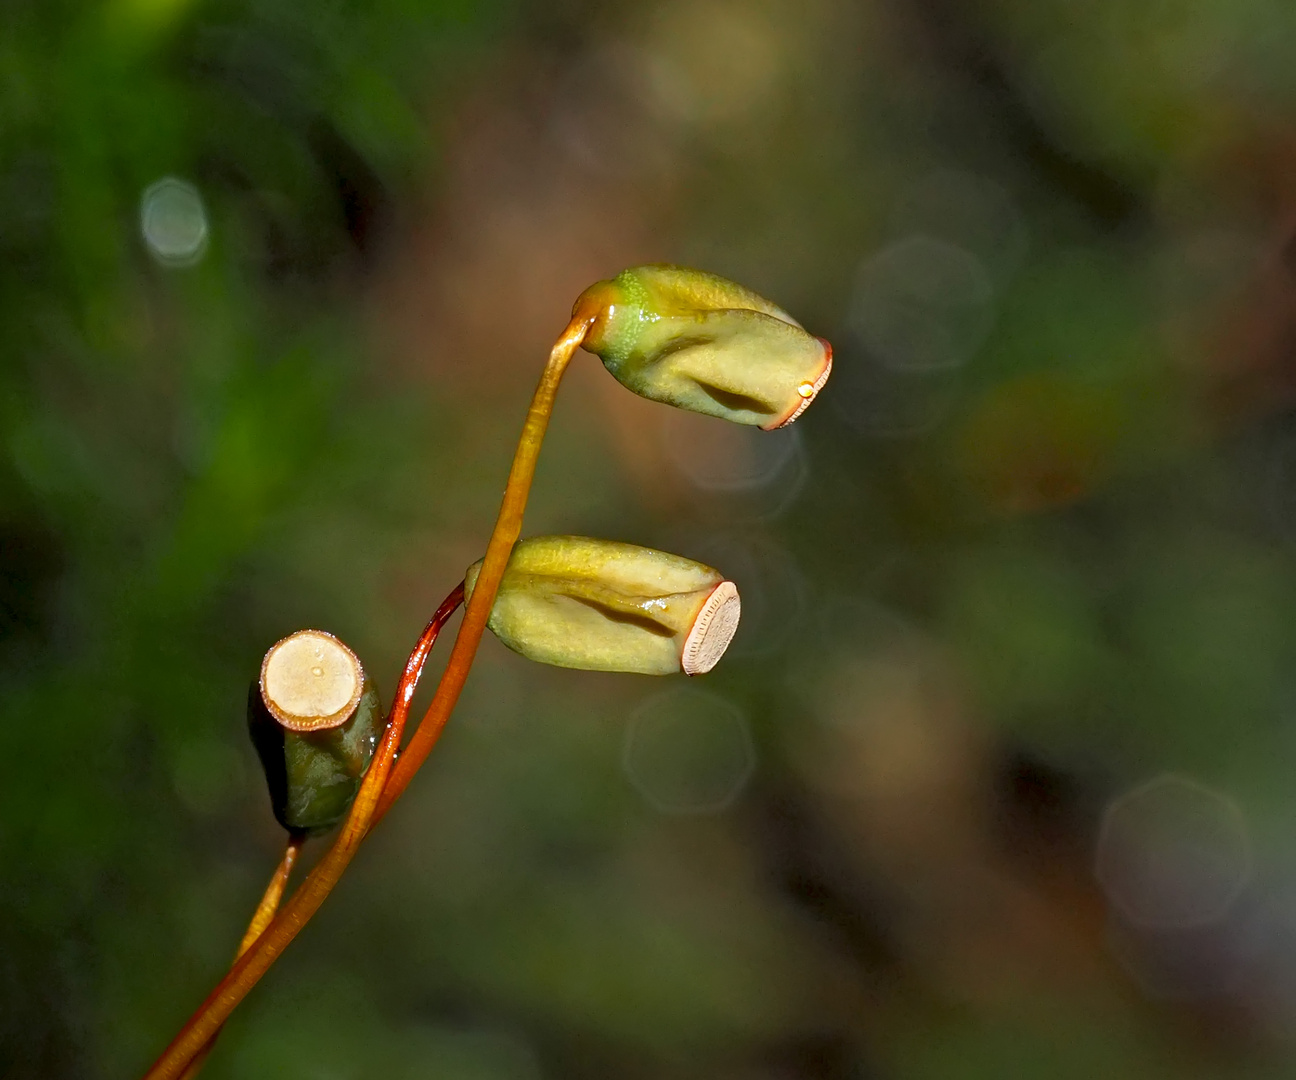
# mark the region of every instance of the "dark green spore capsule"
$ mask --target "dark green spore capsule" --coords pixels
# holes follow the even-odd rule
[[[247,712],[249,732],[265,772],[275,817],[286,829],[296,832],[318,833],[327,831],[346,816],[382,733],[383,713],[380,697],[372,681],[366,678],[357,708],[344,724],[324,731],[299,733],[286,730],[268,711],[256,680],[249,689]]]

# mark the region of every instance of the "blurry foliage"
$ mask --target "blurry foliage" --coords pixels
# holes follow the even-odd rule
[[[233,678],[245,678],[265,633],[228,609],[231,573],[313,487],[344,482],[327,476],[330,460],[354,455],[378,426],[377,403],[353,400],[357,359],[354,313],[335,309],[395,222],[393,193],[409,198],[435,150],[415,103],[444,90],[509,13],[503,5],[202,4],[117,0],[109,3],[9,4],[2,50],[0,292],[7,361],[0,368],[4,442],[0,479],[5,588],[1,648],[6,729],[40,728],[2,797],[0,844],[10,914],[0,935],[6,990],[0,1013],[0,1058],[5,1076],[136,1072],[159,1035],[156,1023],[133,1035],[148,1009],[172,1013],[163,938],[183,943],[173,960],[182,969],[197,948],[201,982],[223,951],[223,926],[187,926],[192,866],[220,857],[204,819],[241,798],[263,810],[230,725]],[[179,273],[152,264],[136,225],[142,189],[166,173],[193,178],[206,201],[212,244],[202,264]],[[100,1066],[87,1054],[106,1030],[118,1031]],[[242,907],[242,878],[221,901]]]
[[[488,648],[443,748],[312,928],[234,1019],[207,1075],[310,1077],[1265,1077],[1291,1071],[1296,959],[1291,877],[1296,491],[1296,319],[1296,7],[1285,0],[665,2],[622,8],[396,0],[299,4],[278,0],[9,0],[0,41],[0,713],[13,748],[0,813],[0,1077],[118,1077],[140,1072],[225,966],[279,843],[241,726],[243,692],[265,646],[303,624],[350,640],[383,689],[424,618],[484,543],[525,391],[578,289],[635,262],[674,259],[749,283],[835,343],[835,376],[798,427],[792,463],[767,471],[745,446],[669,429],[577,371],[563,394],[527,531],[580,531],[659,546],[718,565],[743,588],[746,619],[730,657],[704,684],[750,724],[757,766],[735,803],[712,816],[664,813],[625,774],[627,720],[660,684],[536,670]],[[1103,805],[1143,777],[1185,772],[1241,808],[1254,850],[1254,875],[1219,922],[1186,930],[1118,925],[1091,873]],[[163,266],[140,233],[142,193],[165,175],[192,182],[206,207],[207,247],[194,266]],[[678,466],[700,445],[718,462],[689,474]]]

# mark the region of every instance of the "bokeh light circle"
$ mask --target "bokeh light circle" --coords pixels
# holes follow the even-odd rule
[[[675,468],[701,491],[746,492],[765,487],[779,481],[782,485],[795,488],[804,471],[797,468],[804,456],[800,428],[790,427],[770,432],[676,409],[664,410],[662,435],[664,447]]]
[[[936,371],[961,367],[976,352],[993,324],[993,284],[981,260],[963,247],[924,235],[912,235],[889,246],[865,260],[857,272],[850,319],[852,333],[884,366],[903,371]]]
[[[623,752],[623,765],[630,781],[648,803],[661,812],[673,814],[710,814],[722,811],[733,802],[753,774],[756,758],[748,722],[740,708],[721,696],[685,685],[654,695],[642,702],[629,717]]]
[[[149,186],[141,197],[140,222],[142,235],[151,253],[160,263],[170,266],[194,265],[205,255],[208,239],[208,222],[206,210],[200,194],[192,184],[174,177],[166,177]]]
[[[1251,845],[1243,813],[1229,796],[1181,776],[1166,773],[1114,799],[1105,812],[1096,850],[1095,874],[1109,902],[1134,926],[1162,929],[1181,929],[1207,925],[1224,917],[1249,881],[1252,870]]]

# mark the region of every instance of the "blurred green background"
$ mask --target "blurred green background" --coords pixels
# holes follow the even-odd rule
[[[0,1077],[139,1076],[223,971],[282,846],[244,727],[243,698],[265,648],[302,625],[340,634],[388,693],[423,622],[485,545],[525,406],[547,350],[583,287],[641,261],[693,264],[755,287],[836,345],[835,377],[796,427],[768,436],[640,402],[582,355],[563,389],[525,532],[577,532],[656,545],[721,567],[743,590],[744,622],[724,664],[698,681],[541,670],[489,640],[443,743],[315,921],[231,1020],[207,1077],[684,1080],[1276,1077],[1296,1072],[1296,13],[1290,0],[651,0],[633,5],[517,0],[7,0],[0,37],[0,699],[9,760],[0,794]]]

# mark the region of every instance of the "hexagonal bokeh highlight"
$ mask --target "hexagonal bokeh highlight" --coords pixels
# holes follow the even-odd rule
[[[1229,796],[1182,776],[1167,774],[1140,785],[1111,801],[1105,813],[1096,849],[1095,874],[1109,902],[1133,925],[1158,929],[1183,929],[1204,926],[1224,917],[1248,883],[1252,870],[1252,852],[1246,822],[1240,809]]]
[[[649,697],[636,708],[628,720],[622,759],[628,779],[645,799],[660,812],[676,814],[707,814],[721,812],[733,802],[753,774],[756,758],[748,722],[741,710],[723,697],[691,687],[678,687]]]
[[[140,228],[147,247],[156,260],[166,266],[189,266],[199,261],[205,253],[208,240],[208,224],[207,213],[200,193],[192,184],[174,177],[166,177],[147,187],[141,198]]]

